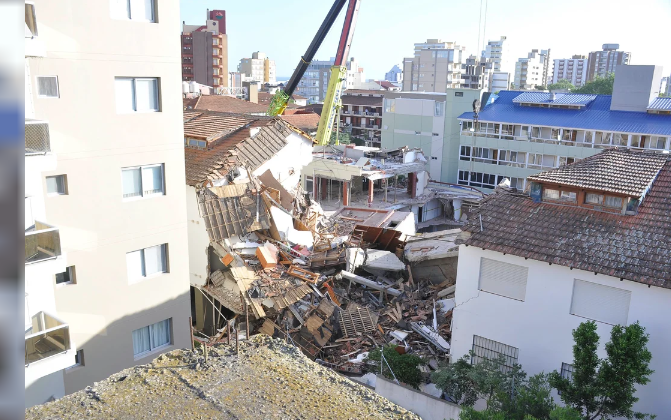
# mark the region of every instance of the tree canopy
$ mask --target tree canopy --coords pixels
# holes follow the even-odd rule
[[[605,77],[596,76],[595,79],[586,83],[581,87],[573,90],[574,93],[591,94],[598,94],[611,95],[613,91],[613,86],[615,77],[614,73],[610,73]]]
[[[561,90],[574,91],[576,88],[569,80],[563,79],[557,81],[557,83],[551,84],[547,86],[547,89],[551,91],[556,90]]]

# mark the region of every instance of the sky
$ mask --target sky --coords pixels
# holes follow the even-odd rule
[[[350,54],[363,67],[366,79],[380,79],[396,64],[413,55],[414,44],[433,37],[465,46],[468,54],[479,54],[487,40],[494,40],[505,34],[504,57],[508,71],[514,72],[514,62],[534,48],[551,50],[551,59],[565,58],[600,50],[603,43],[620,43],[620,50],[632,52],[631,64],[662,65],[664,75],[671,75],[671,51],[668,25],[671,21],[671,0],[482,0],[482,11],[478,0],[362,0]],[[237,1],[211,0],[181,0],[181,20],[189,24],[205,24],[207,8],[226,10],[229,57],[229,71],[235,71],[241,58],[250,57],[253,51],[262,51],[275,61],[278,79],[289,77],[307,48],[332,4],[332,0]],[[327,60],[335,54],[345,12],[344,8],[314,59]]]

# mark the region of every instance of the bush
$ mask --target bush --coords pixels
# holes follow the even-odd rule
[[[381,363],[382,365],[382,373],[385,377],[393,380],[395,374],[395,378],[417,389],[422,381],[422,374],[418,367],[426,364],[424,360],[417,356],[409,354],[399,354],[396,350],[396,346],[392,345],[387,345],[382,350],[386,363],[381,360],[381,351],[379,347],[369,353],[368,359],[377,362],[378,370]]]

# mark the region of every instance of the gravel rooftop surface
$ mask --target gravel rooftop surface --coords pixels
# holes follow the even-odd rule
[[[83,390],[54,401],[26,410],[26,419],[303,419],[421,419],[416,415],[398,406],[368,389],[308,359],[295,347],[264,335],[258,335],[240,344],[240,355],[235,355],[235,347],[220,344],[209,348],[207,364],[201,351],[177,350],[163,354],[149,363],[124,370]]]

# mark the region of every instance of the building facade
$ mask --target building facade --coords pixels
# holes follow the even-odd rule
[[[342,107],[340,113],[340,118],[341,130],[350,134],[352,138],[360,139],[365,142],[365,146],[376,147],[381,147],[381,137],[382,113],[383,100],[385,91],[381,90],[361,90],[349,89],[341,97]]]
[[[457,119],[463,112],[471,110],[473,101],[480,98],[481,91],[473,89],[449,89],[446,93],[398,92],[384,92],[384,99],[381,136],[381,145],[383,149],[392,149],[405,146],[421,148],[429,163],[428,168],[430,179],[439,182],[457,183],[457,173],[460,125]]]
[[[585,158],[606,149],[616,147],[663,152],[671,150],[671,120],[665,115],[651,115],[657,112],[664,112],[665,104],[660,104],[659,108],[651,107],[659,93],[658,89],[661,78],[661,68],[656,66],[620,66],[617,71],[613,95],[554,94],[541,92],[523,92],[501,91],[495,102],[486,106],[479,113],[477,127],[474,123],[472,111],[459,116],[461,128],[458,175],[458,183],[488,190],[494,189],[505,177],[509,179],[513,188],[524,189],[527,185],[525,178],[542,170],[550,169]]]
[[[474,89],[480,89],[486,91],[490,91],[490,84],[493,74],[493,64],[491,60],[484,57],[476,57],[475,55],[471,55],[466,59],[465,64],[462,65],[462,79],[461,88]]]
[[[514,88],[522,90],[534,90],[538,86],[546,86],[548,82],[552,77],[552,63],[550,60],[550,49],[544,50],[533,49],[526,58],[519,58],[515,65]]]
[[[248,81],[252,81],[275,84],[276,80],[275,62],[267,57],[265,53],[261,52],[253,52],[251,58],[245,58],[241,59],[238,68],[238,72],[243,75],[249,77]]]
[[[499,40],[490,40],[482,52],[482,57],[492,60],[492,71],[490,79],[490,90],[493,92],[510,89],[510,73],[504,70],[508,70],[507,63],[508,59],[504,58],[504,44],[507,40],[507,36],[501,36]]]
[[[149,361],[165,351],[189,346],[189,294],[182,116],[182,99],[178,88],[181,80],[179,47],[173,31],[179,23],[179,3],[175,0],[161,2],[160,20],[153,1],[112,4],[82,0],[55,1],[34,1],[34,21],[44,46],[44,57],[26,59],[26,103],[32,103],[34,118],[47,123],[52,164],[42,168],[39,183],[45,195],[33,190],[36,229],[51,232],[52,240],[39,247],[55,254],[49,247],[60,241],[61,254],[67,254],[56,275],[48,274],[40,292],[53,295],[54,301],[56,316],[67,328],[71,347],[70,368],[59,372],[63,394],[72,393],[123,369]],[[96,19],[82,19],[72,10],[84,10]],[[28,296],[29,314],[38,308]],[[39,220],[53,226],[43,230]],[[27,395],[38,388],[26,386]],[[44,203],[44,215],[39,211],[42,199]],[[60,391],[52,387],[55,399]]]
[[[631,52],[618,51],[619,47],[619,44],[603,44],[601,51],[596,51],[590,52],[588,58],[587,77],[587,81],[593,81],[597,76],[601,77],[605,77],[609,74],[615,72],[615,67],[622,64],[626,65],[630,64],[631,56]]]
[[[181,45],[182,81],[193,81],[216,88],[229,86],[228,61],[228,46],[226,30],[226,16],[224,10],[208,10],[205,25],[191,25],[183,24],[183,29],[181,35]]]
[[[552,84],[556,83],[560,80],[567,80],[577,87],[583,86],[587,80],[587,73],[588,61],[585,55],[575,55],[570,59],[554,59],[554,69],[552,73]]]
[[[671,272],[668,264],[657,264],[648,257],[657,254],[664,262],[669,259],[671,237],[666,227],[656,227],[656,220],[666,218],[671,201],[668,188],[671,177],[671,163],[667,155],[610,149],[569,167],[552,170],[529,179],[535,183],[530,196],[503,190],[488,197],[464,228],[466,240],[459,248],[451,353],[454,360],[474,351],[472,361],[504,355],[507,366],[518,362],[528,375],[557,371],[569,378],[572,372],[574,339],[572,333],[582,322],[595,321],[599,337],[598,356],[604,359],[613,326],[639,323],[649,335],[648,350],[652,353],[650,382],[636,387],[634,410],[661,416],[671,413],[671,403],[666,392],[671,386],[671,365],[666,357],[671,333],[669,300],[671,296]],[[627,255],[627,265],[620,262],[624,251]],[[608,252],[614,247],[622,252]],[[560,398],[553,392],[556,402]]]
[[[389,72],[385,73],[385,78],[384,80],[397,83],[401,83],[403,79],[403,71],[401,67],[401,65],[394,65]]]
[[[413,58],[403,58],[403,91],[434,92],[443,92],[447,89],[454,88],[460,88],[462,80],[461,76],[462,66],[465,62],[465,47],[460,46],[453,42],[446,42],[436,39],[430,39],[425,43],[415,44],[415,53]]]
[[[296,93],[307,98],[307,104],[322,103],[326,96],[331,73],[331,69],[334,64],[335,57],[327,61],[313,60],[301,79],[296,89]],[[355,58],[351,57],[347,63],[347,79],[342,88],[346,89],[361,85],[364,80],[364,69],[359,66]]]

